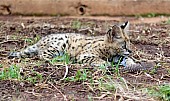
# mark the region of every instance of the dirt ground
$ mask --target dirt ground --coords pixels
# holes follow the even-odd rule
[[[111,18],[104,17],[100,18],[90,17],[85,18],[79,17],[33,17],[11,16],[0,16],[0,63],[1,67],[0,70],[2,71],[7,68],[14,64],[20,67],[20,75],[23,77],[22,80],[14,79],[0,80],[0,100],[3,101],[34,101],[61,101],[65,100],[72,101],[93,101],[91,100],[99,101],[110,101],[117,100],[121,101],[125,100],[132,101],[153,101],[157,99],[149,95],[144,89],[158,85],[169,84],[170,78],[170,23],[166,17],[163,21],[161,18],[148,18],[122,17]],[[133,55],[136,59],[144,61],[155,61],[157,64],[154,69],[155,70],[136,73],[120,73],[120,77],[115,73],[109,72],[98,68],[94,68],[89,66],[84,66],[77,64],[68,64],[69,70],[67,78],[71,77],[75,77],[74,80],[60,80],[64,77],[65,71],[65,66],[57,64],[51,64],[46,61],[39,60],[35,57],[30,59],[8,59],[7,54],[11,51],[17,51],[22,49],[29,45],[34,43],[43,36],[53,33],[69,33],[69,32],[86,34],[89,35],[104,35],[109,27],[114,24],[118,24],[129,19],[131,23],[129,32],[131,39]],[[34,82],[29,82],[28,77],[32,78],[37,76],[38,74],[42,75],[38,78],[36,78]],[[85,79],[80,79],[81,75],[77,80],[76,78],[78,74],[86,73]],[[112,89],[112,84],[114,86]],[[77,72],[79,71],[82,73]]]

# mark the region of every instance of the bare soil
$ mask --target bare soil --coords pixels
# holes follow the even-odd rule
[[[46,61],[39,60],[35,57],[30,59],[8,59],[7,54],[11,51],[18,51],[34,43],[43,36],[53,33],[80,33],[90,35],[104,35],[109,27],[114,24],[118,24],[121,23],[120,20],[109,19],[105,18],[99,19],[100,18],[95,18],[59,17],[33,17],[11,16],[0,16],[0,63],[2,66],[1,71],[5,68],[9,68],[13,64],[15,64],[22,68],[20,74],[24,77],[32,77],[36,76],[35,72],[36,72],[42,75],[42,79],[38,79],[33,83],[23,79],[24,80],[9,79],[11,80],[0,80],[0,100],[5,101],[9,100],[32,101],[34,100],[39,101],[61,101],[65,100],[74,101],[85,101],[90,100],[111,101],[121,99],[133,101],[150,100],[150,101],[156,99],[143,92],[137,92],[141,90],[141,89],[164,84],[169,84],[170,78],[170,24],[167,24],[166,21],[160,21],[156,20],[154,24],[152,18],[150,18],[151,23],[147,21],[139,22],[141,20],[133,17],[129,18],[124,17],[119,19],[127,20],[128,19],[131,23],[129,33],[130,33],[133,53],[133,55],[136,59],[144,61],[154,61],[159,64],[153,71],[149,71],[137,73],[120,73],[120,77],[124,78],[124,80],[126,87],[122,87],[124,90],[122,91],[121,86],[117,84],[117,89],[116,91],[100,89],[99,84],[91,86],[90,80],[91,76],[94,81],[103,76],[103,72],[95,68],[87,66],[83,66],[76,64],[72,64],[68,65],[69,69],[69,74],[68,72],[67,77],[71,77],[76,76],[77,72],[78,71],[86,68],[88,72],[87,80],[82,81],[80,80],[74,81],[60,80],[64,77],[65,71],[65,65],[53,65]],[[113,81],[121,85],[120,78],[114,73],[108,73],[108,75],[112,76]]]

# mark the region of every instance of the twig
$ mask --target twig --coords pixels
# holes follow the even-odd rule
[[[128,30],[128,32],[140,33],[140,31],[136,30]]]
[[[29,91],[25,91],[26,93],[31,94],[32,94],[37,97],[38,95],[38,97],[43,96],[39,93],[36,93],[32,91],[30,93]]]
[[[112,94],[109,92],[107,92],[98,97],[94,97],[92,98],[99,99],[99,100],[105,97],[109,94]]]
[[[0,44],[2,44],[10,42],[20,42],[17,40],[10,40],[6,41],[0,42]]]
[[[24,24],[25,23],[21,23],[22,28],[25,29],[26,28]]]
[[[65,68],[66,69],[65,72],[64,77],[60,80],[64,80],[66,77],[68,73],[68,65],[66,63]]]
[[[160,85],[161,82],[163,82],[158,79],[153,78],[151,75],[145,72],[145,75],[153,80],[157,81]]]
[[[117,89],[116,92],[114,95],[114,101],[124,101],[124,100],[123,96],[117,93]],[[120,100],[117,99],[118,97],[119,99]]]
[[[142,100],[143,101],[147,99],[147,100],[152,101],[154,100],[150,98],[151,99],[147,98],[141,97],[131,95],[131,96],[127,94],[123,94],[122,96],[127,99],[136,100],[134,101],[138,100],[136,101],[141,101]]]
[[[122,76],[121,78],[125,85],[127,90],[129,90],[127,82]]]
[[[67,96],[65,95],[55,86],[50,82],[48,83],[52,86],[63,96],[64,100],[64,101],[68,101],[69,100],[65,97]]]
[[[59,69],[56,70],[49,74],[45,81],[43,82],[46,83],[48,78],[54,73]]]
[[[114,100],[115,101],[116,101],[117,97],[117,89],[115,89]]]

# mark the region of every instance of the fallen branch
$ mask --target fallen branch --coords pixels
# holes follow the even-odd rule
[[[69,100],[65,97],[67,96],[65,95],[55,86],[50,82],[48,83],[52,86],[63,96],[64,100],[64,101],[68,101]]]

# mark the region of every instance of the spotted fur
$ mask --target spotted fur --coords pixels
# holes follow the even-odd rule
[[[129,37],[127,33],[127,29],[129,24],[129,22],[125,22],[125,23],[119,26],[118,25],[114,25],[108,30],[106,35],[100,36],[89,36],[91,37],[84,35],[75,33],[53,34],[44,37],[35,44],[31,46],[30,46],[23,50],[19,52],[13,52],[9,54],[9,58],[18,57],[18,58],[23,57],[32,57],[36,55],[37,55],[42,59],[50,60],[51,59],[57,56],[61,56],[64,52],[68,53],[71,57],[71,58],[75,58],[78,62],[87,63],[92,64],[90,65],[102,64],[110,58],[114,56],[120,55],[124,55],[126,53],[130,51],[129,46],[130,46],[130,42]]]
[[[120,72],[124,72],[133,73],[144,71],[150,71],[154,69],[154,66],[156,66],[156,63],[154,62],[142,62],[138,63],[134,63],[125,67],[120,69]]]

